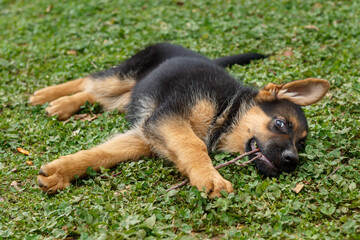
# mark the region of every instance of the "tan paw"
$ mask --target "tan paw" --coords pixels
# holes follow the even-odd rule
[[[35,105],[41,105],[54,100],[58,98],[58,96],[55,92],[55,90],[53,86],[51,86],[39,90],[37,91],[32,95],[31,95],[29,100],[30,104]]]
[[[217,197],[221,197],[222,196],[220,192],[223,188],[227,193],[233,192],[233,188],[231,183],[223,178],[215,169],[214,171],[210,172],[204,172],[200,174],[193,174],[190,178],[191,185],[195,186],[201,191],[203,191],[203,187],[205,188],[205,192],[209,194],[211,198]]]
[[[78,111],[79,109],[78,105],[72,101],[72,96],[65,96],[53,101],[52,101],[46,109],[48,116],[52,116],[57,115],[58,120],[65,120]]]
[[[70,185],[70,181],[68,177],[63,173],[62,169],[56,168],[56,164],[50,163],[47,165],[42,166],[38,174],[37,179],[39,188],[44,192],[48,194],[53,194],[57,192],[57,190],[62,190],[68,186]]]

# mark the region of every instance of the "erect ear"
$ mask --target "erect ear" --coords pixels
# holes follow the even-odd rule
[[[296,104],[304,106],[312,104],[320,100],[325,95],[329,88],[329,82],[323,79],[307,78],[308,79],[294,81],[283,85],[278,85],[270,83],[260,90],[256,98],[259,101],[273,101],[277,99],[285,99],[290,101]]]

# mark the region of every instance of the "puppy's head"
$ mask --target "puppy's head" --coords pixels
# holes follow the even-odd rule
[[[254,162],[260,171],[267,176],[278,176],[282,171],[289,172],[295,170],[299,160],[298,152],[302,150],[305,146],[305,142],[308,132],[308,127],[306,118],[300,106],[304,106],[312,104],[320,100],[325,95],[329,88],[329,82],[322,79],[309,78],[309,79],[295,81],[282,85],[269,84],[259,91],[256,99],[259,103],[259,107],[266,117],[260,124],[262,132],[254,129],[253,135],[247,142],[245,147],[248,151],[259,147],[262,156]]]
[[[295,170],[299,160],[298,152],[304,148],[308,130],[307,120],[300,106],[310,105],[320,100],[325,94],[329,88],[329,84],[327,80],[309,78],[309,79],[295,81],[282,85],[269,84],[260,90],[255,100],[258,104],[251,108],[242,116],[227,139],[223,149],[233,151],[250,151],[259,148],[262,156],[255,160],[255,163],[260,172],[267,176],[278,176],[282,171],[289,172]],[[256,152],[252,157],[261,154]]]

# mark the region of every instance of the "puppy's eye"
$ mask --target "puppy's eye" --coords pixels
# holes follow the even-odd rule
[[[281,120],[277,119],[275,122],[278,127],[282,129],[285,128],[285,122]]]

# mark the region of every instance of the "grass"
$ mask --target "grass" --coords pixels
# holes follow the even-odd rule
[[[152,239],[166,238],[179,239],[360,239],[360,233],[360,152],[359,114],[360,90],[360,19],[360,1],[292,1],[288,0],[278,1],[221,1],[116,1],[110,0],[46,1],[42,0],[24,1],[0,0],[0,239],[125,239],[129,238]],[[37,189],[35,177],[41,165],[61,156],[94,146],[116,133],[126,131],[129,127],[123,115],[113,112],[102,113],[96,105],[84,107],[83,113],[91,111],[101,113],[98,118],[90,122],[74,120],[64,123],[45,116],[44,106],[30,106],[27,101],[30,94],[40,88],[80,77],[118,63],[145,46],[160,41],[167,41],[183,45],[211,57],[223,56],[233,53],[254,51],[273,55],[269,59],[231,69],[231,74],[249,85],[260,87],[270,82],[278,83],[310,77],[329,79],[332,89],[320,103],[303,109],[309,120],[311,135],[305,151],[301,156],[301,164],[295,172],[275,178],[263,178],[253,166],[242,168],[231,166],[221,169],[221,174],[233,183],[235,191],[223,198],[212,200],[189,186],[167,194],[164,190],[184,179],[173,166],[163,159],[143,159],[137,162],[129,162],[83,180],[52,197],[46,196]],[[233,157],[225,153],[214,153],[212,157],[216,165]],[[304,188],[297,194],[292,191],[297,183],[304,183]],[[19,153],[17,147],[29,150],[30,156]],[[9,187],[15,180],[18,187]],[[32,161],[34,165],[27,165],[25,161]],[[115,177],[110,176],[119,172],[123,173]]]

